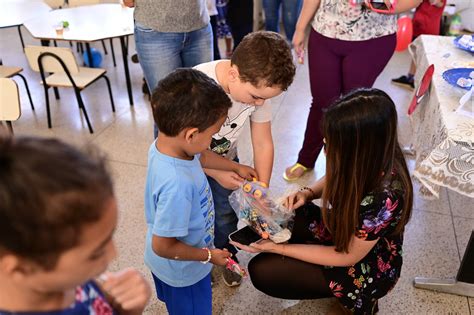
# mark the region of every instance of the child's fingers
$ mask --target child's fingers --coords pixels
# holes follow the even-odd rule
[[[116,296],[115,297],[115,301],[120,305],[122,309],[127,310],[135,309],[140,308],[144,308],[149,300],[151,294],[151,290],[146,283],[142,283],[138,284],[130,284],[127,290]]]

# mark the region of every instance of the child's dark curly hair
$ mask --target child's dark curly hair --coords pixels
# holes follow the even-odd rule
[[[171,137],[177,136],[183,129],[192,127],[198,128],[200,132],[205,130],[214,124],[227,113],[232,104],[230,99],[218,83],[202,72],[194,69],[182,69],[176,70],[160,81],[157,87],[153,92],[151,101],[152,105],[154,119],[161,133]]]

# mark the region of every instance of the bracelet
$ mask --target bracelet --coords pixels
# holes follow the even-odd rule
[[[314,198],[316,195],[313,189],[309,188],[311,187],[303,186],[305,187],[301,187],[300,190],[302,192],[306,190],[310,192],[311,194],[311,196],[309,197]]]
[[[212,254],[210,249],[208,248],[203,248],[201,249],[207,250],[208,255],[207,260],[203,261],[201,261],[201,263],[206,264],[210,262],[212,258]]]

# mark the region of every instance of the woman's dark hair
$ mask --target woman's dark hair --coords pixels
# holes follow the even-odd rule
[[[326,184],[323,194],[323,217],[326,225],[332,234],[337,251],[348,251],[349,245],[358,225],[360,203],[367,194],[380,188],[383,182],[394,170],[403,187],[403,198],[404,206],[399,223],[394,233],[401,233],[410,217],[413,201],[413,189],[408,169],[397,138],[397,114],[395,105],[389,96],[383,91],[376,89],[359,89],[344,96],[328,109],[323,118],[322,127],[326,142]],[[328,211],[329,205],[334,210]]]
[[[159,84],[153,92],[151,101],[152,105],[154,119],[159,129],[159,131],[168,136],[173,137],[178,135],[183,130],[190,127],[197,128],[202,132],[214,124],[227,113],[232,104],[231,100],[217,82],[202,72],[194,69],[177,69],[159,82]]]
[[[23,137],[0,137],[0,256],[10,253],[37,263],[46,270],[54,269],[58,258],[61,253],[77,245],[79,241],[81,228],[85,225],[100,220],[106,201],[113,196],[113,185],[102,156],[91,148],[87,152],[83,152],[58,140],[45,138]]]

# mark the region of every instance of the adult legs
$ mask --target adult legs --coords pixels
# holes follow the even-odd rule
[[[139,62],[142,68],[149,90],[152,92],[157,85],[159,81],[165,77],[175,69],[182,66],[180,54],[184,39],[184,33],[167,33],[159,32],[136,23],[135,26],[135,35],[136,49],[138,56]]]
[[[217,15],[212,15],[214,16],[210,16],[210,21],[212,29],[213,39],[213,60],[219,60],[221,59],[218,44],[217,24]]]
[[[268,31],[279,32],[279,16],[281,1],[283,0],[263,0],[263,3],[262,1],[265,17],[265,29]]]
[[[322,266],[308,263],[288,257],[275,254],[265,253],[261,253],[250,260],[248,268],[252,283],[259,290],[270,296],[286,299],[315,299],[319,298],[334,297],[324,276]],[[290,243],[314,243],[315,239],[309,229],[310,223],[321,220],[320,211],[318,207],[313,204],[308,204],[296,210],[296,213],[292,236]]]
[[[302,7],[302,0],[282,0],[282,10],[283,14],[282,14],[285,33],[288,40],[291,42],[294,34],[297,21],[300,12]]]
[[[323,110],[327,107],[340,96],[342,88],[342,58],[335,50],[338,40],[325,37],[311,29],[308,45],[308,56],[310,83],[312,98],[312,102],[307,122],[302,149],[299,151],[298,162],[308,168],[313,168],[318,155],[322,147],[323,141],[323,137],[320,127],[320,123],[323,116]]]
[[[245,36],[253,31],[253,0],[229,0],[227,16],[227,21],[231,29],[232,36],[234,41],[234,50]]]
[[[365,41],[351,43],[352,48],[342,62],[343,94],[347,93],[354,89],[362,87],[372,87],[376,79],[383,70],[395,51],[396,41],[396,35],[392,34],[378,38]]]
[[[193,67],[199,64],[211,61],[213,60],[213,37],[212,28],[210,24],[200,29],[191,32],[185,33],[185,36],[181,51],[181,58],[183,67]]]

